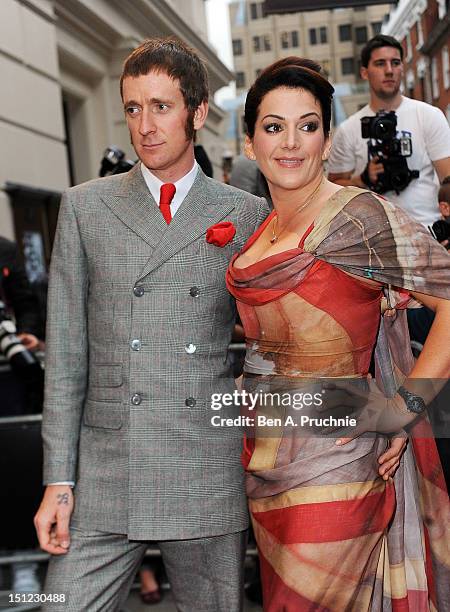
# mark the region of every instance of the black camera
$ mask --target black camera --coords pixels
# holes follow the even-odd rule
[[[442,219],[434,222],[432,226],[428,228],[431,233],[436,240],[441,243],[446,240],[449,240],[449,244],[446,246],[447,250],[450,250],[450,222]]]
[[[115,146],[110,146],[105,150],[104,155],[101,161],[101,165],[99,175],[101,177],[127,172],[135,166],[135,162],[131,160],[125,159],[125,154],[122,150]]]
[[[373,116],[361,117],[361,134],[363,139],[368,139],[368,157],[369,161],[374,157],[378,157],[384,168],[384,172],[378,175],[376,184],[370,184],[371,189],[380,194],[390,191],[394,191],[398,194],[407,187],[412,180],[419,177],[419,170],[409,170],[406,159],[412,155],[412,145],[411,138],[407,137],[397,138],[397,117],[395,111],[388,111],[380,110]],[[370,183],[366,170],[363,176],[364,182]]]
[[[17,334],[16,326],[8,315],[4,302],[0,301],[0,352],[10,364],[11,368],[23,377],[28,381],[35,380],[39,381],[43,376],[43,370],[38,360],[23,344]]]

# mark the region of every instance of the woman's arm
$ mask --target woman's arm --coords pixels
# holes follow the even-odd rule
[[[413,369],[409,375],[408,380],[413,379],[447,379],[450,375],[450,300],[415,292],[410,293],[417,300],[435,312],[435,318],[422,350]]]

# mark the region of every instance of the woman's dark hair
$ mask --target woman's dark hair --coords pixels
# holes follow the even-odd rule
[[[368,41],[364,47],[361,52],[361,65],[366,68],[367,68],[370,61],[371,55],[374,50],[378,48],[385,47],[392,47],[398,50],[400,55],[400,58],[403,62],[403,58],[404,52],[401,43],[393,37],[388,35],[378,34]]]
[[[270,65],[262,71],[253,84],[247,94],[244,117],[247,135],[252,138],[254,134],[256,121],[260,105],[265,95],[275,89],[282,87],[294,89],[303,89],[308,91],[317,99],[321,106],[323,122],[323,129],[325,136],[329,135],[331,120],[331,105],[334,88],[321,73],[321,66],[312,60],[295,56],[290,56],[277,61]]]

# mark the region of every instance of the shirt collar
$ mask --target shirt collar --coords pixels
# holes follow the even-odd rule
[[[178,204],[181,204],[191,188],[195,180],[199,168],[198,163],[194,160],[194,165],[190,171],[180,179],[174,183],[176,190],[174,198]],[[143,177],[150,192],[157,204],[159,203],[160,195],[160,187],[165,183],[158,178],[141,162],[141,172]]]

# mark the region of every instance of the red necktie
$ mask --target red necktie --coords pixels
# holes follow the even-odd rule
[[[159,206],[162,214],[167,224],[169,224],[172,218],[170,207],[170,205],[176,191],[175,185],[171,183],[166,183],[168,184],[163,184],[160,188],[160,201]]]

